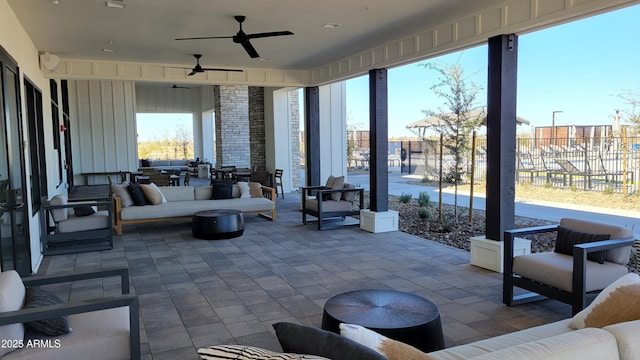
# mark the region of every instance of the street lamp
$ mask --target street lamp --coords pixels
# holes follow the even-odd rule
[[[552,111],[552,123],[551,136],[551,140],[550,145],[552,142],[555,146],[555,117],[556,113],[561,113],[564,111]]]

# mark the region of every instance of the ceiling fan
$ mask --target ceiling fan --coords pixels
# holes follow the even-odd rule
[[[234,17],[239,24],[239,30],[236,35],[228,36],[193,37],[183,38],[177,38],[174,40],[186,40],[209,39],[231,38],[234,43],[238,43],[242,45],[245,50],[251,58],[258,58],[259,54],[253,46],[250,41],[252,39],[268,37],[282,36],[289,35],[293,35],[292,31],[282,31],[247,34],[243,31],[242,24],[247,17],[239,15]]]
[[[186,75],[190,76],[194,75],[197,73],[203,73],[207,71],[216,71],[237,72],[243,72],[243,70],[239,69],[235,69],[213,68],[204,68],[200,65],[199,61],[202,56],[201,54],[193,54],[196,60],[196,65],[192,68],[190,73]],[[180,69],[185,69],[189,70],[189,68],[182,68]],[[174,88],[180,88],[178,87],[174,85]]]

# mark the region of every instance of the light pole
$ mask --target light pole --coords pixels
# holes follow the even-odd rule
[[[551,134],[551,138],[550,145],[552,142],[555,146],[555,117],[556,113],[561,113],[564,111],[552,111],[552,125]]]

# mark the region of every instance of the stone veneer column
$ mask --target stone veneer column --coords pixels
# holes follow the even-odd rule
[[[249,103],[250,151],[251,168],[260,171],[266,170],[266,161],[265,152],[266,148],[265,143],[264,93],[264,87],[249,87],[248,91]]]
[[[249,104],[249,95],[248,86],[236,85],[221,85],[214,88],[215,110],[216,152],[216,166],[234,165],[237,167],[251,167],[250,139]]]
[[[292,172],[291,176],[292,186],[293,189],[300,188],[301,186],[300,170],[301,164],[300,122],[299,99],[299,90],[293,90],[289,92],[290,106],[291,141],[290,149],[291,149],[290,159],[292,166],[291,165]]]

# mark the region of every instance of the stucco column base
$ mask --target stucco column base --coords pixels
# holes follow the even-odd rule
[[[399,214],[397,211],[391,210],[380,212],[376,212],[366,209],[360,211],[360,229],[370,232],[375,233],[398,231],[398,224]]]
[[[488,239],[484,236],[470,237],[470,263],[473,265],[497,272],[502,273],[504,270],[504,242]],[[531,241],[523,238],[515,238],[514,243],[514,255],[523,255],[531,253]]]

